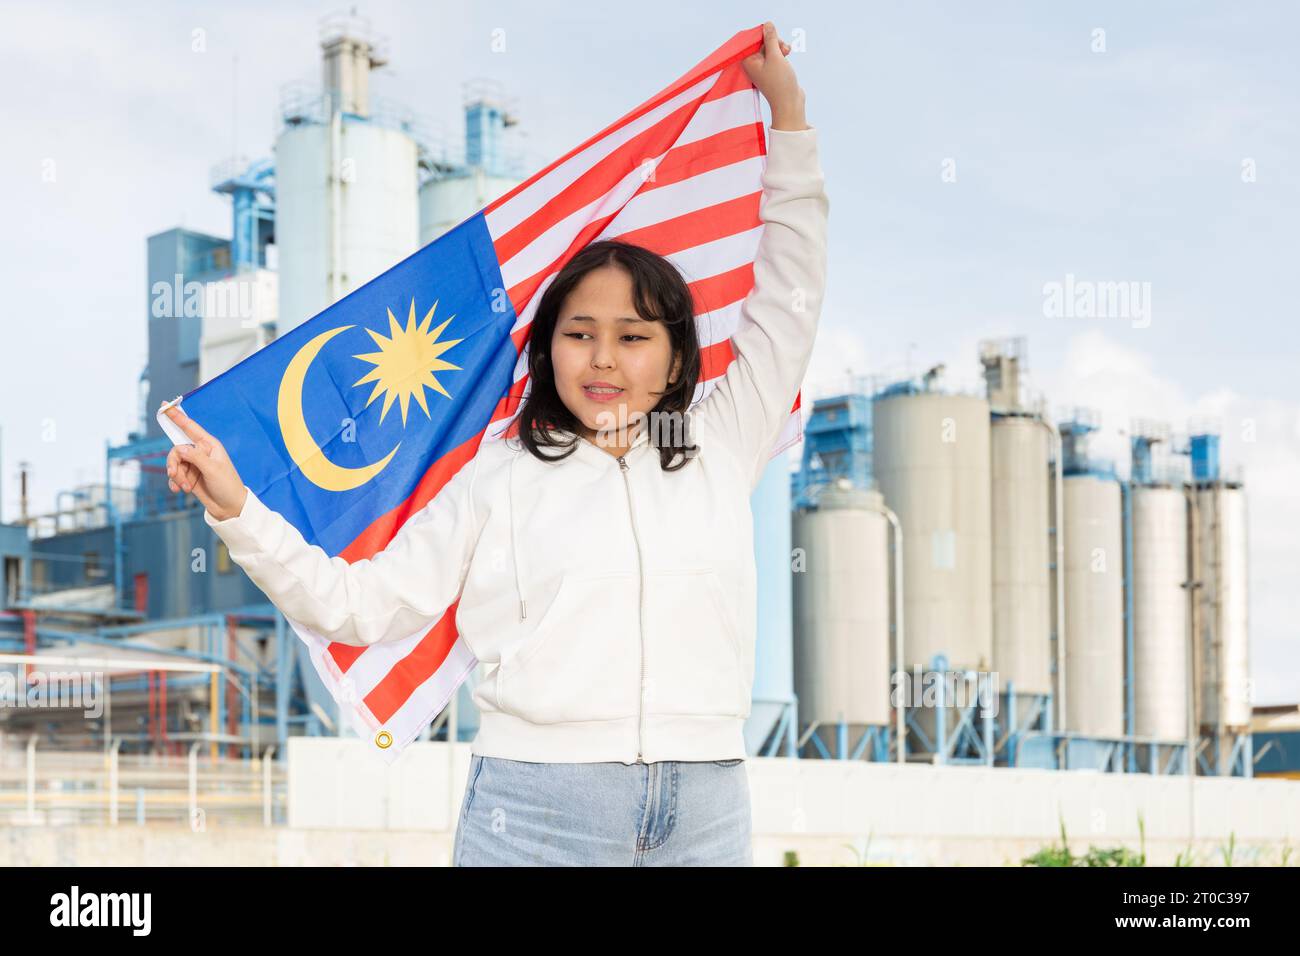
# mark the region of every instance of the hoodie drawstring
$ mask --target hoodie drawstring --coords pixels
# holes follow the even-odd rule
[[[508,487],[508,492],[510,516],[510,528],[516,588],[520,607],[520,622],[526,619],[526,603],[523,596],[521,579],[520,558],[515,522],[515,466],[521,455],[516,453],[512,458],[509,470]],[[633,448],[647,440],[644,428],[641,428],[633,443]],[[593,444],[588,439],[587,444]]]
[[[516,587],[520,606],[520,619],[521,623],[526,617],[526,604],[523,597],[520,570],[520,553],[516,536],[514,483],[515,465],[519,456],[515,455],[511,460],[509,472],[508,488],[511,540],[513,554],[512,559],[514,567]]]

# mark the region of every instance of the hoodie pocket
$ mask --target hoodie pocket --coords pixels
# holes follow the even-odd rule
[[[648,713],[668,715],[746,716],[748,694],[742,675],[740,640],[733,616],[716,571],[707,568],[649,573],[645,605],[646,669],[646,708]]]
[[[624,718],[638,714],[640,681],[640,645],[637,624],[639,585],[638,575],[623,572],[592,576],[565,575],[541,621],[514,654],[502,662],[497,679],[499,708],[535,724]]]

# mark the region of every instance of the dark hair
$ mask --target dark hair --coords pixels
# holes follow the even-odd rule
[[[574,452],[580,436],[563,441],[550,429],[561,428],[580,434],[581,423],[560,398],[556,388],[551,351],[552,338],[563,302],[587,274],[606,265],[617,265],[631,277],[634,305],[641,318],[663,323],[669,335],[673,358],[681,357],[680,371],[651,413],[679,413],[668,419],[686,424],[686,412],[692,402],[701,367],[693,297],[684,277],[670,261],[648,249],[618,240],[603,240],[590,243],[562,267],[542,296],[530,327],[529,364],[530,390],[517,417],[518,439],[531,454],[546,462],[563,459]],[[687,428],[656,428],[654,414],[642,427],[649,427],[648,440],[659,449],[662,470],[673,471],[682,468],[699,448],[688,442]],[[564,454],[546,455],[541,448],[566,448]],[[671,464],[679,454],[683,460]]]

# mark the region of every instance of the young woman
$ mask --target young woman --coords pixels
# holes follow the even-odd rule
[[[566,263],[538,303],[529,344],[530,393],[519,413],[517,439],[483,442],[475,455],[375,558],[349,563],[314,546],[244,485],[220,443],[175,407],[168,412],[195,444],[174,447],[167,458],[171,487],[195,494],[232,558],[285,614],[332,641],[363,646],[429,629],[454,602],[457,632],[479,661],[493,666],[473,694],[481,719],[455,839],[455,865],[751,865],[750,806],[743,727],[750,710],[756,628],[756,576],[749,500],[787,420],[809,360],[825,285],[827,200],[814,137],[785,45],[769,22],[762,49],[743,64],[772,111],[753,289],[743,303],[731,341],[736,356],[711,392],[689,412],[702,367],[692,295],[676,266],[652,252],[619,242],[594,242]]]

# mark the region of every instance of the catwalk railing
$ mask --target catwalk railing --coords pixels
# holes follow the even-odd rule
[[[38,738],[16,739],[10,736],[0,746],[0,825],[19,826],[186,824],[196,831],[221,826],[270,826],[284,822],[287,799],[287,769],[269,747],[258,759],[242,760],[209,757],[207,743],[195,740],[186,756],[119,754],[116,740],[110,749],[90,752],[41,749]]]

